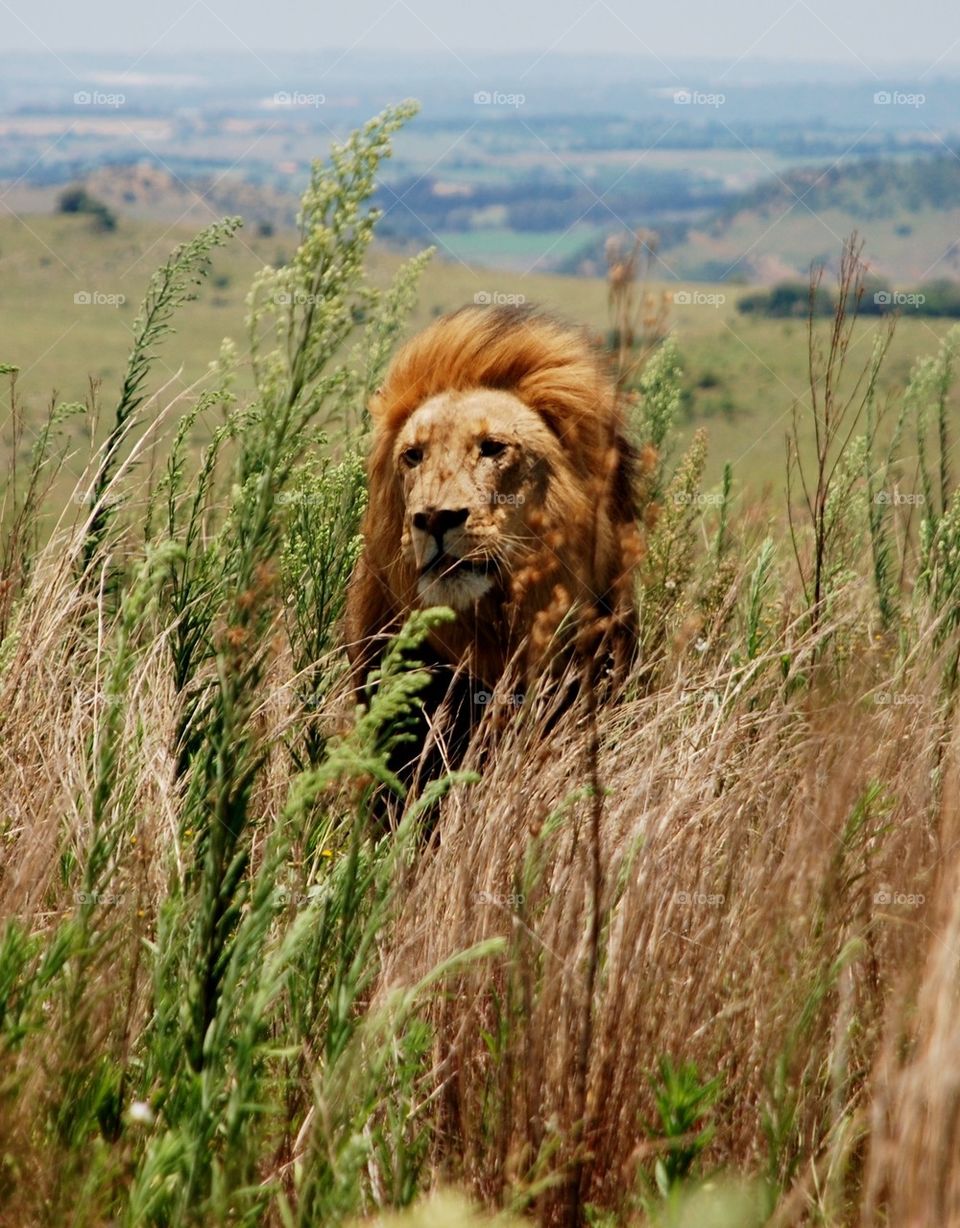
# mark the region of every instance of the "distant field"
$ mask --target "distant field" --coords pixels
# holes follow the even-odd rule
[[[97,234],[84,218],[27,216],[21,220],[0,216],[0,361],[20,366],[19,388],[34,423],[54,395],[61,401],[85,399],[91,377],[101,382],[103,411],[107,414],[118,390],[137,307],[153,270],[193,230],[124,220],[113,234]],[[741,289],[663,281],[652,288],[671,297],[669,318],[683,357],[686,384],[685,433],[704,425],[710,437],[709,481],[718,481],[725,461],[732,461],[739,486],[755,491],[783,478],[784,436],[792,403],[806,394],[806,344],[804,323],[740,316],[734,306]],[[185,308],[159,354],[157,380],[170,381],[168,396],[186,389],[217,355],[224,336],[234,337],[243,352],[244,299],[253,273],[264,263],[288,257],[295,243],[292,234],[263,238],[244,230],[230,248],[220,252],[198,301]],[[531,276],[466,268],[469,250],[463,249],[464,263],[436,258],[424,278],[413,325],[421,326],[436,314],[474,300],[475,295],[523,297],[601,330],[607,323],[607,291],[603,281],[546,275]],[[903,318],[885,369],[883,394],[895,398],[916,356],[933,352],[950,322]],[[866,360],[877,322],[865,322],[855,344],[854,357]],[[398,262],[396,254],[379,250],[373,256],[378,274],[386,277]],[[722,298],[714,302],[673,303],[672,296],[679,289]],[[4,423],[3,448],[9,448],[9,423]],[[75,437],[80,445],[85,430],[78,420]],[[96,301],[75,303],[75,295],[87,294]]]
[[[680,274],[709,263],[721,274],[734,278],[760,274],[765,282],[794,275],[794,270],[808,267],[812,258],[835,260],[841,238],[850,228],[850,214],[840,209],[823,209],[813,212],[797,202],[785,208],[778,205],[746,211],[734,217],[728,226],[718,233],[695,229],[685,242],[664,252],[664,259]],[[944,277],[955,278],[960,270],[960,253],[954,238],[960,231],[960,208],[945,211],[928,208],[887,218],[876,218],[860,225],[865,239],[864,255],[878,276],[889,278],[901,286]]]
[[[574,254],[586,244],[603,236],[604,232],[594,227],[581,226],[553,231],[517,231],[495,228],[465,232],[443,232],[436,237],[449,258],[491,267],[515,269],[521,273],[531,268],[542,268],[546,261],[555,261]]]

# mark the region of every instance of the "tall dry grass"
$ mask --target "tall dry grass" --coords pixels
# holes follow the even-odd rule
[[[369,709],[349,712],[337,631],[363,505],[361,404],[377,381],[415,290],[416,262],[385,292],[365,283],[362,258],[376,219],[364,205],[403,110],[376,120],[314,172],[294,262],[261,275],[252,295],[249,367],[227,346],[208,382],[177,402],[145,394],[150,352],[225,232],[221,229],[178,252],[153,283],[113,427],[55,527],[39,521],[65,407],[55,413],[45,443],[5,493],[0,678],[0,1223],[15,1225],[329,1224],[407,1212],[396,1223],[455,1225],[498,1212],[544,1224],[948,1224],[960,1220],[956,1096],[960,741],[956,702],[960,589],[960,498],[952,484],[954,338],[917,366],[890,434],[878,429],[882,409],[833,363],[831,420],[858,426],[826,437],[807,508],[738,507],[729,478],[718,493],[702,489],[704,440],[670,458],[682,356],[671,342],[655,347],[636,382],[638,443],[657,443],[647,460],[653,494],[638,585],[643,650],[619,702],[550,716],[549,696],[496,694],[462,770],[408,798],[387,765],[425,679],[407,661],[436,613],[412,621],[389,656]],[[370,822],[378,788],[397,794],[395,830]],[[855,244],[844,259],[848,314],[863,284]],[[143,460],[155,443],[165,462],[146,483]]]

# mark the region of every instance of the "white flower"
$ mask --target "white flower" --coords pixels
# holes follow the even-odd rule
[[[148,1103],[144,1101],[135,1101],[130,1104],[127,1114],[128,1120],[132,1123],[147,1125],[153,1125],[155,1118],[153,1111]]]

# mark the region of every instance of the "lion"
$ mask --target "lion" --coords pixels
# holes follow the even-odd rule
[[[368,464],[369,501],[362,528],[363,544],[347,593],[346,631],[355,684],[360,687],[387,639],[414,609],[440,605],[452,608],[456,618],[430,633],[429,648],[434,661],[466,673],[492,693],[508,668],[518,669],[523,683],[542,675],[578,614],[594,619],[610,652],[622,663],[631,656],[636,638],[632,575],[637,556],[635,453],[627,441],[615,381],[586,333],[533,308],[469,306],[438,319],[399,349],[370,405],[373,439]]]

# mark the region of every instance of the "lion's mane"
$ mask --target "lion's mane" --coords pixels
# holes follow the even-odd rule
[[[616,387],[601,353],[585,333],[531,308],[470,306],[439,319],[400,348],[370,406],[374,435],[368,466],[369,501],[363,524],[363,546],[347,597],[347,636],[354,667],[365,669],[375,660],[377,639],[397,629],[416,603],[416,577],[399,549],[405,508],[393,453],[398,434],[411,414],[428,399],[442,392],[492,388],[512,393],[540,417],[561,444],[563,463],[551,474],[538,532],[547,557],[527,567],[496,617],[474,627],[468,614],[460,613],[455,627],[434,640],[441,657],[455,664],[469,644],[472,671],[489,686],[495,685],[507,658],[525,642],[529,646],[528,665],[542,656],[544,622],[557,621],[557,608],[579,599],[594,607],[623,638],[633,636],[632,566],[636,556],[636,500],[633,453],[625,438]]]

